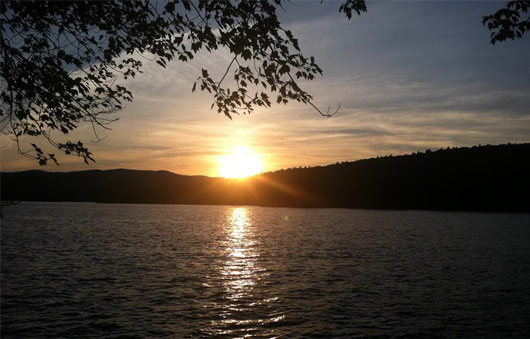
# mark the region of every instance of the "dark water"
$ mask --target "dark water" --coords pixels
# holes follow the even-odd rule
[[[497,337],[530,337],[530,215],[407,211],[386,211],[241,207],[25,203],[5,209],[1,229],[1,338],[83,337],[132,338],[165,336],[170,337],[376,337]]]

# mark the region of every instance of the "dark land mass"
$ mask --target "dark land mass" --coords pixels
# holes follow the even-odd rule
[[[321,207],[387,209],[465,210],[486,211],[530,212],[530,144],[509,144],[505,145],[444,149],[398,156],[388,156],[318,167],[292,168],[266,173],[242,180],[178,175],[167,171],[107,170],[93,170],[63,173],[59,172],[32,171],[1,173],[1,200],[121,203],[247,205],[297,207]]]

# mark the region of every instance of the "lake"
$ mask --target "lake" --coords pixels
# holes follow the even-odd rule
[[[530,215],[456,212],[270,208],[246,206],[133,205],[77,203],[24,203],[5,208],[1,228],[1,338],[82,337],[86,338],[205,337],[340,337],[353,338],[418,337],[530,337]]]

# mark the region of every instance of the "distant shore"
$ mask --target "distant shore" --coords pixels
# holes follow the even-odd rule
[[[398,156],[389,156],[316,167],[286,169],[254,176],[243,180],[180,175],[165,171],[143,171],[122,169],[112,170],[94,170],[71,172],[58,172],[32,171],[1,173],[1,192],[3,201],[68,201],[75,202],[216,205],[250,205],[280,207],[313,207],[336,208],[391,209],[530,212],[528,197],[530,190],[530,144],[510,144],[506,145],[443,149]]]

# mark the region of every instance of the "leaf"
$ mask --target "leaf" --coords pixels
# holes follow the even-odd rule
[[[166,4],[165,9],[168,12],[173,12],[175,9],[175,4],[171,1],[170,1]]]
[[[289,73],[290,71],[290,67],[286,64],[285,64],[279,69],[279,73],[282,74]]]

